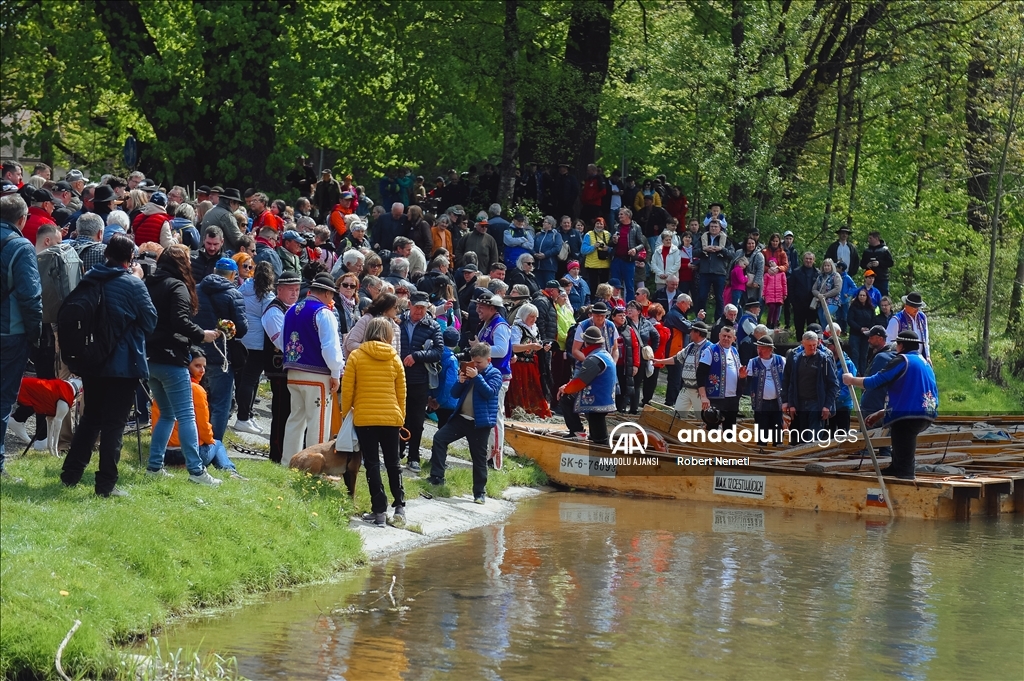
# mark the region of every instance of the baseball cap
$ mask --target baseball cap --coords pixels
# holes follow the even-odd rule
[[[282,237],[282,241],[294,240],[298,242],[302,245],[305,245],[306,241],[297,231],[293,230],[286,230]]]
[[[166,207],[168,200],[168,196],[162,192],[157,191],[153,193],[151,197],[150,202],[160,206]]]
[[[863,276],[866,277],[874,277],[876,276],[874,271],[870,269],[864,271]]]
[[[784,232],[783,237],[783,238],[791,236],[795,236],[793,232],[788,230]]]
[[[238,272],[238,265],[233,259],[224,257],[218,260],[215,265],[215,270],[229,271]]]
[[[886,328],[880,325],[875,325],[868,330],[867,336],[869,337],[876,336],[884,338],[887,337],[887,333]]]
[[[425,307],[430,305],[429,296],[425,291],[414,291],[410,297],[410,304],[413,306],[423,306]]]

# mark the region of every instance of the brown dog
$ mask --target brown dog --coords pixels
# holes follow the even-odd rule
[[[335,439],[331,441],[311,446],[299,452],[292,457],[289,464],[290,468],[309,472],[314,475],[340,476],[344,481],[350,497],[354,495],[357,478],[362,459],[359,452],[338,452],[335,448]]]

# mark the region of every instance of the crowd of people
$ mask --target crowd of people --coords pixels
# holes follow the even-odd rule
[[[713,202],[702,217],[691,216],[686,195],[661,176],[637,182],[591,165],[580,182],[565,164],[549,171],[530,164],[517,177],[516,194],[550,213],[536,224],[496,203],[497,179],[493,166],[437,178],[433,190],[407,169],[390,170],[379,182],[377,203],[348,175],[338,181],[328,167],[317,177],[303,157],[286,179],[301,195],[290,203],[254,189],[162,187],[139,172],[91,181],[78,169],[55,181],[41,163],[27,179],[19,163],[3,163],[2,209],[3,365],[0,411],[26,439],[24,404],[11,415],[29,359],[38,378],[82,377],[84,410],[63,465],[62,481],[77,485],[99,436],[98,495],[124,495],[116,485],[122,435],[130,415],[153,426],[147,474],[166,478],[168,461],[182,459],[193,483],[217,486],[210,464],[240,478],[222,446],[227,428],[259,434],[252,410],[264,375],[271,386],[270,459],[286,466],[297,451],[353,428],[365,462],[373,509],[367,520],[383,525],[387,504],[379,461],[388,473],[395,523],[405,519],[400,460],[418,475],[424,421],[437,421],[428,481],[443,484],[447,446],[465,437],[473,459],[474,499],[483,504],[488,467],[501,468],[505,420],[522,412],[543,418],[561,414],[569,437],[607,443],[607,413],[635,413],[653,399],[664,366],[667,404],[716,428],[735,424],[741,395],[747,394],[763,431],[791,421],[811,430],[849,428],[852,396],[842,376],[866,376],[865,411],[884,411],[887,421],[915,421],[906,433],[933,419],[937,402],[923,299],[911,291],[898,312],[888,294],[892,255],[876,231],[860,253],[843,226],[818,267],[815,253],[798,251],[793,234],[732,233],[723,205]],[[101,310],[102,327],[61,325],[70,308]],[[883,386],[904,391],[911,375],[923,399],[887,400]],[[781,328],[791,328],[799,344],[785,355],[776,353]],[[893,473],[913,475],[912,454],[894,458]],[[45,415],[37,414],[35,441],[45,440]],[[463,207],[471,201],[490,205],[473,217]]]

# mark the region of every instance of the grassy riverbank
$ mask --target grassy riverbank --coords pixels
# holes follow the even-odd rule
[[[369,495],[362,474],[354,502],[335,484],[259,461],[237,461],[239,470],[249,481],[228,480],[216,490],[189,484],[184,470],[174,471],[174,479],[151,480],[132,464],[137,461],[135,438],[126,438],[119,484],[132,495],[126,499],[101,499],[92,494],[94,463],[77,489],[66,489],[59,482],[60,461],[36,453],[9,463],[13,474],[25,480],[21,483],[4,482],[0,490],[0,567],[3,589],[0,598],[0,677],[55,677],[53,654],[75,619],[83,620],[63,655],[65,668],[82,676],[110,676],[119,664],[115,647],[158,630],[176,615],[238,602],[247,595],[325,579],[363,560],[360,539],[347,525],[352,514],[369,509]],[[491,471],[487,495],[497,497],[507,486],[544,483],[544,475],[530,463],[513,460],[500,472]],[[438,496],[468,494],[472,486],[469,469],[454,469],[445,488],[432,488],[422,479],[405,480],[407,496],[429,491]]]

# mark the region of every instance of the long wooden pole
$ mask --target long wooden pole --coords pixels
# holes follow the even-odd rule
[[[854,386],[849,386],[854,406],[866,443],[879,484],[882,491],[883,497],[891,519],[896,517],[894,511],[871,440],[858,397]],[[827,329],[831,333],[838,328],[834,323],[824,296],[820,292],[817,297],[826,319],[828,325]],[[840,376],[846,372],[844,359],[844,354],[838,334],[833,334],[832,339],[838,349],[840,358],[837,363],[841,365]]]

